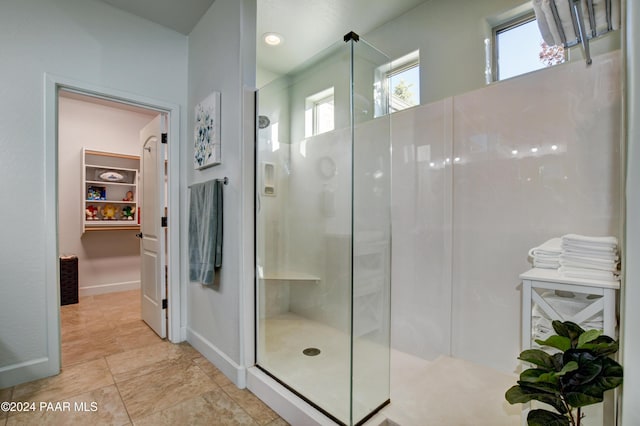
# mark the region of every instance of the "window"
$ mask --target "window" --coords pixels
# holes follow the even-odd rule
[[[420,76],[419,51],[415,51],[392,62],[391,69],[388,73],[387,77],[389,82],[388,86],[390,90],[390,112],[395,112],[420,104]]]
[[[549,46],[543,41],[534,13],[523,16],[509,21],[493,28],[493,80],[498,81],[561,63],[565,61],[565,52],[562,46]]]
[[[388,109],[391,113],[409,108],[420,104],[420,74],[419,51],[417,50],[409,54],[395,60],[390,63],[379,68],[377,71],[382,73],[382,77],[377,81],[384,80],[389,91],[389,104]],[[380,103],[382,98],[379,94],[381,84],[377,82],[374,86],[374,99],[376,99],[376,107],[375,116],[377,117],[386,114],[388,110],[383,106],[387,103]]]
[[[306,98],[305,107],[305,138],[334,130],[335,126],[334,113],[334,88],[331,87]]]

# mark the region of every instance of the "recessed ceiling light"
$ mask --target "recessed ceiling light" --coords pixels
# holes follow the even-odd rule
[[[283,42],[283,38],[280,34],[274,33],[266,33],[263,35],[263,39],[265,43],[271,46],[275,46],[279,45]]]

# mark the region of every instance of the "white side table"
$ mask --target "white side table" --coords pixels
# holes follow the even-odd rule
[[[552,320],[571,321],[579,325],[600,314],[603,319],[603,333],[615,339],[617,335],[617,327],[616,296],[620,286],[620,281],[614,282],[588,279],[564,277],[557,270],[534,268],[520,275],[522,282],[522,350],[531,349],[533,344],[532,311],[534,304]],[[594,298],[586,298],[592,301],[578,312],[567,313],[555,308],[545,300],[543,292],[537,290],[550,290],[585,294]],[[609,425],[614,425],[616,416],[614,399],[612,395],[606,397],[600,413],[593,413],[588,416],[601,416],[602,421],[598,424]],[[526,425],[526,415],[528,408],[523,411],[523,424]],[[589,422],[589,425],[597,423]]]

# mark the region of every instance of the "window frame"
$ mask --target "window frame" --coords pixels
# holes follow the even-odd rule
[[[494,82],[502,81],[499,77],[499,50],[498,35],[510,30],[537,20],[536,16],[532,8],[525,13],[520,14],[512,18],[492,26],[491,31],[492,31],[491,46],[491,81]],[[568,62],[568,49],[564,49],[564,61]],[[541,69],[550,67],[547,66]]]
[[[404,110],[421,104],[420,86],[422,82],[420,76],[420,50],[417,49],[380,67],[379,70],[383,70],[382,79],[388,91],[388,99],[387,113],[389,114]],[[416,67],[418,68],[418,85],[416,95],[417,97],[416,104],[397,110],[392,110],[392,101],[393,97],[392,90],[391,79],[395,76]],[[385,114],[378,111],[373,116],[378,117]],[[374,87],[374,94],[376,89]]]
[[[501,81],[499,77],[499,49],[498,36],[499,34],[536,20],[535,12],[531,10],[526,13],[510,19],[492,27],[492,64],[491,69],[492,81],[495,82]]]
[[[306,97],[305,100],[305,137],[310,137],[335,130],[335,90],[333,86],[330,87]],[[333,128],[319,132],[319,119],[318,108],[319,106],[333,101]]]

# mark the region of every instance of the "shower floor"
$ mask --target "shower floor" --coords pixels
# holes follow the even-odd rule
[[[516,382],[516,376],[507,374],[463,360],[444,356],[429,361],[395,350],[391,350],[391,404],[382,409],[374,424],[380,424],[379,418],[386,418],[390,424],[405,426],[443,425],[454,426],[474,425],[511,426],[520,425],[520,405],[512,406],[505,401],[504,392]],[[261,320],[261,335],[266,337],[260,359],[260,365],[283,382],[339,419],[349,419],[349,340],[347,334],[323,324],[288,313]],[[374,394],[387,387],[385,374],[378,374],[380,365],[375,363],[375,351],[387,352],[366,341],[363,353],[371,354],[371,358],[360,356],[355,363],[356,372],[368,372],[360,376],[368,382],[355,385],[357,391],[354,406],[357,413],[365,414],[375,407],[370,405],[375,401],[376,405],[384,401],[382,394]],[[301,351],[311,347],[320,349],[320,355],[306,356]]]

